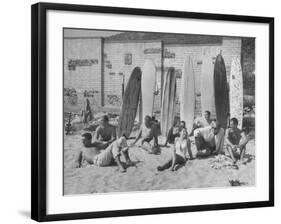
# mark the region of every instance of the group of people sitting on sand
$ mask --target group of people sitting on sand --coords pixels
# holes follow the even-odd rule
[[[226,148],[234,164],[239,161],[244,162],[244,157],[247,144],[249,140],[244,130],[238,129],[238,120],[235,118],[231,118],[229,127],[225,131],[217,121],[211,119],[211,113],[208,111],[204,111],[204,119],[199,120],[195,120],[193,128],[190,134],[187,131],[186,126],[184,121],[175,121],[173,125],[168,132],[164,146],[171,148],[171,156],[165,163],[157,167],[158,172],[169,168],[172,171],[176,170],[177,166],[185,164],[186,160],[191,160],[195,158],[203,158],[211,155],[224,154],[224,143],[226,143]],[[91,164],[103,167],[111,165],[114,161],[118,165],[120,172],[126,172],[126,168],[133,165],[128,152],[129,148],[137,144],[141,148],[150,153],[159,155],[160,147],[158,143],[159,129],[156,124],[157,122],[149,116],[145,116],[144,122],[133,142],[129,146],[127,142],[128,138],[124,135],[118,138],[116,135],[116,128],[110,124],[108,116],[104,115],[101,119],[97,128],[93,136],[90,132],[82,134],[84,147],[78,154],[76,162],[76,167],[81,167],[84,160]],[[192,154],[190,136],[194,136],[195,145],[197,150],[195,157]],[[125,160],[125,164],[121,162],[120,158],[122,155]]]

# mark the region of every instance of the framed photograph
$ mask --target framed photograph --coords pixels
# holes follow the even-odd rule
[[[32,202],[31,215],[33,220],[46,221],[185,212],[274,206],[274,18],[142,9],[44,3],[32,5]]]

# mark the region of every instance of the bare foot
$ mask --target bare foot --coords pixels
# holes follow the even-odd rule
[[[158,171],[163,171],[165,169],[163,167],[159,166],[157,168]]]
[[[168,170],[171,171],[172,171],[172,172],[176,170],[174,169],[176,168],[172,167]]]
[[[126,169],[122,167],[123,168],[120,167],[119,169],[120,173],[125,173],[126,171]]]

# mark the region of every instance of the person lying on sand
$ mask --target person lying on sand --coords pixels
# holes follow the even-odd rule
[[[96,130],[93,139],[93,143],[96,143],[96,147],[100,148],[98,149],[103,149],[107,148],[110,144],[116,140],[116,128],[110,124],[109,123],[109,119],[107,115],[105,115],[100,119],[99,124],[99,125]]]
[[[132,164],[132,163],[129,157],[128,151],[128,147],[126,138],[123,136],[116,140],[112,143],[104,150],[100,150],[96,147],[92,146],[96,144],[92,143],[91,142],[91,134],[89,133],[84,133],[86,134],[82,135],[84,137],[83,142],[85,148],[79,152],[78,157],[77,155],[76,167],[80,168],[84,160],[91,164],[102,167],[112,165],[114,161],[116,162],[119,168],[120,172],[126,172],[126,168],[123,165],[120,160],[121,155],[123,155],[128,166]]]
[[[151,120],[151,117],[147,115],[146,117],[145,115],[144,123],[141,127],[141,128],[135,140],[131,145],[131,146],[135,145],[140,139],[140,147],[147,151],[148,153],[155,154],[159,151],[158,138],[156,129],[153,124]],[[154,139],[154,144],[153,146],[150,142]]]
[[[218,154],[223,153],[224,137],[224,130],[217,121],[211,123],[211,126],[203,127],[204,128],[199,128],[194,131],[195,143],[197,151],[196,157],[206,157],[212,154]]]
[[[177,166],[185,163],[187,159],[187,151],[191,160],[193,157],[191,149],[191,145],[186,128],[183,128],[180,133],[180,137],[175,138],[175,143],[173,146],[173,150],[171,158],[165,163],[162,165],[157,167],[158,172],[159,171],[162,171],[169,168],[171,171],[175,171]]]
[[[245,162],[243,161],[246,149],[246,144],[247,144],[249,140],[248,136],[246,136],[245,132],[237,127],[238,125],[238,121],[236,118],[232,118],[231,120],[230,118],[230,129],[229,127],[226,131],[225,141],[226,143],[228,153],[229,152],[231,159],[232,159],[234,164],[236,163],[238,159],[237,159],[235,155],[238,152],[236,151],[240,151],[240,155],[239,157],[241,162]]]

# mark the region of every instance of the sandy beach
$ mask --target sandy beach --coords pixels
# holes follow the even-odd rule
[[[97,193],[116,192],[143,191],[177,189],[227,187],[231,187],[229,180],[239,180],[241,186],[251,186],[255,185],[255,141],[252,139],[247,145],[246,153],[247,163],[239,165],[237,170],[229,166],[230,160],[227,156],[213,156],[203,159],[188,160],[184,166],[180,167],[174,172],[167,170],[161,172],[157,171],[156,167],[166,161],[171,156],[171,149],[167,147],[161,147],[161,154],[157,155],[149,154],[137,146],[131,147],[129,150],[130,159],[134,162],[135,166],[128,167],[126,173],[120,173],[117,166],[99,167],[85,163],[83,164],[82,168],[74,168],[75,157],[79,151],[83,146],[81,140],[82,131],[71,135],[66,135],[64,139],[64,195],[85,194]],[[191,138],[192,144],[191,149],[195,156],[196,151],[193,139]],[[163,138],[159,137],[159,144],[163,144]],[[128,140],[129,144],[133,140]]]

